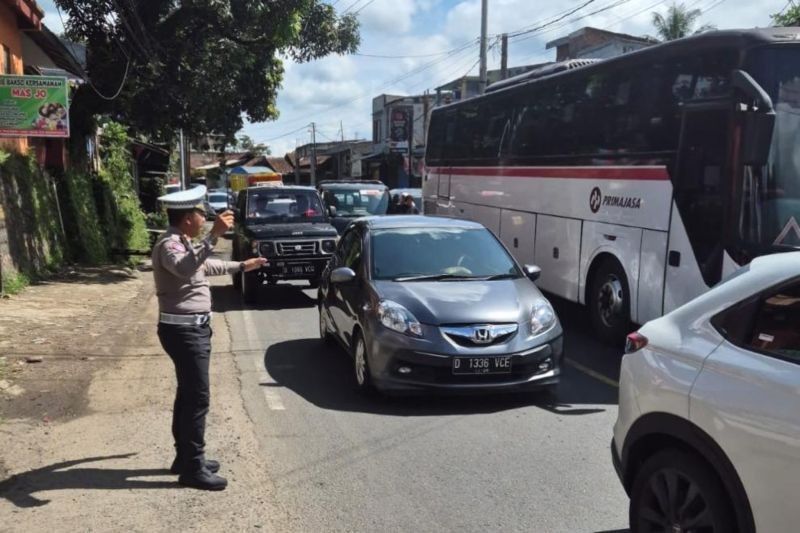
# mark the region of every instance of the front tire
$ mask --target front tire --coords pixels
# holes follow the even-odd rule
[[[708,464],[695,455],[678,449],[666,449],[647,459],[637,473],[632,486],[629,514],[631,531],[695,531],[707,533],[737,532],[731,502],[718,476]]]
[[[622,343],[630,330],[630,294],[628,281],[623,268],[616,259],[605,258],[592,276],[589,295],[589,309],[592,326],[598,337],[606,343],[616,345]]]
[[[319,330],[320,338],[322,342],[325,346],[333,346],[333,338],[327,327],[327,322],[323,316],[324,311],[323,310],[322,305],[318,305],[319,317]]]
[[[354,374],[356,387],[359,392],[366,394],[373,392],[373,385],[370,372],[369,359],[366,344],[362,333],[358,332],[354,335],[353,352]]]

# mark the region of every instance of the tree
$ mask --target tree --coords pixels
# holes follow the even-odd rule
[[[241,150],[245,151],[250,152],[257,155],[270,155],[270,151],[269,147],[265,144],[261,143],[255,143],[252,138],[247,135],[241,135],[238,139],[237,145]]]
[[[800,6],[796,5],[792,5],[787,9],[780,13],[772,15],[773,22],[776,26],[789,27],[800,26]]]
[[[357,18],[352,14],[339,16],[331,6],[318,0],[142,0],[135,2],[120,0],[56,0],[57,5],[68,14],[67,33],[74,40],[85,42],[87,46],[87,72],[92,84],[83,85],[74,98],[83,113],[108,115],[129,125],[134,132],[169,139],[181,128],[194,135],[221,134],[229,144],[243,124],[243,115],[255,123],[277,118],[276,97],[284,73],[282,57],[304,62],[334,54],[355,53],[360,41]]]
[[[652,23],[656,30],[658,37],[665,41],[673,40],[715,29],[713,25],[706,24],[693,31],[693,27],[703,12],[699,9],[688,9],[683,3],[679,4],[674,3],[668,7],[666,15],[655,12],[652,13]]]

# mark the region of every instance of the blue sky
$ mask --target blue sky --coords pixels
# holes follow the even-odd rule
[[[361,55],[335,56],[305,64],[285,61],[286,74],[278,99],[280,118],[273,122],[247,125],[242,132],[270,145],[274,154],[281,154],[310,141],[310,121],[317,123],[318,141],[339,137],[340,122],[346,138],[371,138],[371,98],[380,94],[418,94],[469,73],[477,74],[478,45],[468,44],[480,34],[480,0],[330,0],[338,11],[358,12],[362,30]],[[541,31],[525,34],[509,41],[509,67],[554,59],[555,50],[545,50],[545,43],[586,25],[636,35],[654,34],[650,20],[652,11],[665,11],[670,0],[595,0],[573,14]],[[548,22],[584,4],[588,0],[489,0],[489,35],[528,29]],[[788,0],[685,0],[687,5],[703,11],[699,24],[712,24],[721,29],[766,26],[770,23],[769,15],[781,11]],[[62,26],[52,0],[38,0],[45,13],[45,25],[59,32]],[[499,44],[496,38],[490,38],[489,68],[499,68]],[[365,54],[402,57],[367,57]],[[597,14],[590,13],[604,8],[609,9]]]

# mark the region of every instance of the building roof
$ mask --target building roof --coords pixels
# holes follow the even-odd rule
[[[275,172],[272,168],[264,166],[238,166],[230,170],[230,174],[245,174],[249,175],[254,174],[271,174]]]
[[[65,76],[75,80],[83,80],[84,72],[82,65],[76,57],[73,51],[76,47],[82,47],[72,42],[72,46],[68,47],[63,40],[58,37],[43,24],[37,29],[31,29],[23,30],[25,35],[32,40],[37,47],[56,65],[57,69],[49,68],[45,65],[31,65],[46,75]],[[45,74],[44,70],[49,70],[54,72]]]

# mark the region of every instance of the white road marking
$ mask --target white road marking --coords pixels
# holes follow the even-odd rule
[[[278,389],[279,385],[275,382],[265,369],[263,361],[263,357],[260,353],[257,357],[252,359],[254,368],[257,374],[259,385],[262,389],[267,405],[270,410],[286,410]],[[247,339],[258,339],[256,332],[256,328],[250,311],[243,311],[243,322]]]

